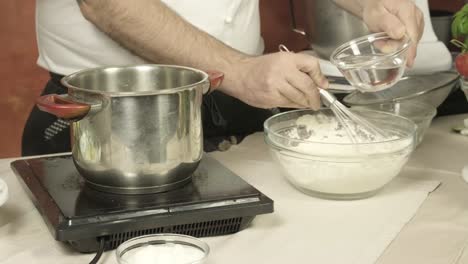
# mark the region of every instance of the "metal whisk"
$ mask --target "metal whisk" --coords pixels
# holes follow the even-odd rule
[[[354,113],[348,108],[340,102],[333,94],[322,88],[318,88],[323,103],[332,110],[338,121],[338,122],[345,130],[352,143],[356,143],[371,142],[377,138],[382,139],[388,138],[388,134],[383,130],[374,125],[363,117],[360,116]],[[282,44],[279,46],[279,50],[282,51],[289,52],[288,48]]]
[[[374,125],[363,117],[360,116],[354,113],[348,108],[341,103],[336,97],[325,89],[319,88],[319,92],[323,103],[332,110],[338,120],[339,124],[342,125],[351,141],[354,143],[373,142],[376,138],[383,139],[388,138],[388,134],[383,130]]]

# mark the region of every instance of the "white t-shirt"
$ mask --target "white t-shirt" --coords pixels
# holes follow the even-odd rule
[[[83,17],[76,0],[36,0],[36,29],[39,54],[38,65],[52,72],[66,75],[82,69],[104,66],[111,66],[146,63],[146,61],[130,52],[111,39]],[[260,32],[259,0],[163,0],[167,5],[189,22],[232,47],[248,54],[261,54],[264,47]]]

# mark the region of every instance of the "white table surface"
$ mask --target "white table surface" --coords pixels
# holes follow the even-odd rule
[[[436,180],[442,182],[441,186],[427,198],[412,220],[404,227],[396,238],[380,257],[377,263],[382,264],[412,264],[416,263],[433,264],[468,264],[468,185],[461,179],[461,171],[465,164],[468,164],[468,138],[451,132],[451,127],[460,124],[468,115],[458,115],[435,119],[427,133],[423,143],[416,149],[406,167],[415,172],[410,177]],[[42,228],[44,237],[49,235],[44,223],[31,223],[20,220],[27,214],[38,214],[36,210],[18,183],[10,167],[10,162],[15,159],[0,159],[0,177],[6,180],[10,188],[10,199],[5,206],[0,207],[0,228],[9,225],[15,225],[19,228],[33,229]],[[92,259],[91,255],[80,256],[76,253],[69,251],[67,257],[63,259],[57,259],[57,263],[85,263],[84,259]],[[113,253],[109,252],[103,256],[103,263],[113,263]],[[51,245],[63,250],[64,246],[57,242]],[[7,252],[1,252],[6,249],[0,248],[0,256],[8,256]],[[44,263],[39,259],[31,260],[31,263]],[[35,237],[35,243],[41,243],[41,237]],[[73,256],[80,260],[74,261]],[[51,248],[51,252],[57,249]],[[4,259],[0,259],[1,264]]]
[[[437,191],[431,194],[427,199],[411,222],[405,227],[381,257],[379,264],[409,263],[442,264],[468,264],[468,184],[461,178],[461,169],[468,164],[468,137],[451,132],[451,127],[463,124],[463,119],[468,118],[468,114],[451,116],[436,118],[427,133],[422,143],[417,149],[406,166],[431,171],[438,171],[438,173],[422,174],[415,174],[414,177],[440,180],[442,184]]]

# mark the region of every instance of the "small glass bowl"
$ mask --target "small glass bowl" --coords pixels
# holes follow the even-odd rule
[[[340,71],[344,76],[354,87],[362,92],[374,92],[383,90],[390,87],[400,80],[404,72],[407,58],[407,51],[410,45],[410,38],[406,35],[401,39],[396,40],[391,38],[385,33],[375,33],[352,40],[338,47],[332,54],[330,60]]]
[[[204,242],[194,237],[185,235],[175,234],[154,234],[152,235],[147,235],[138,237],[128,240],[120,245],[116,250],[116,256],[119,264],[136,264],[147,263],[143,261],[137,262],[135,255],[136,250],[140,250],[146,247],[152,247],[155,251],[151,252],[145,252],[137,257],[145,258],[154,257],[162,258],[158,259],[152,258],[152,263],[167,264],[200,264],[205,263],[210,250],[208,245]],[[176,256],[161,256],[156,252],[158,246],[168,246],[166,245],[179,247],[178,251],[185,249],[187,253],[192,252],[193,254],[194,250],[200,250],[200,255],[195,259],[186,260],[182,262],[180,255]],[[161,261],[163,259],[167,259],[167,262]],[[129,255],[133,253],[133,256]]]

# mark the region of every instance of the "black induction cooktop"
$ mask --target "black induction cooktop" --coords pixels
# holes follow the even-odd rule
[[[205,156],[194,173],[191,182],[178,189],[162,193],[138,195],[129,195],[113,194],[95,190],[87,185],[76,169],[70,155],[36,158],[13,161],[11,166],[26,191],[42,215],[55,239],[68,243],[79,252],[96,252],[99,246],[98,239],[105,238],[107,250],[114,248],[126,240],[141,235],[159,233],[180,233],[199,237],[229,234],[237,232],[247,227],[256,215],[273,212],[273,201],[212,158]]]

